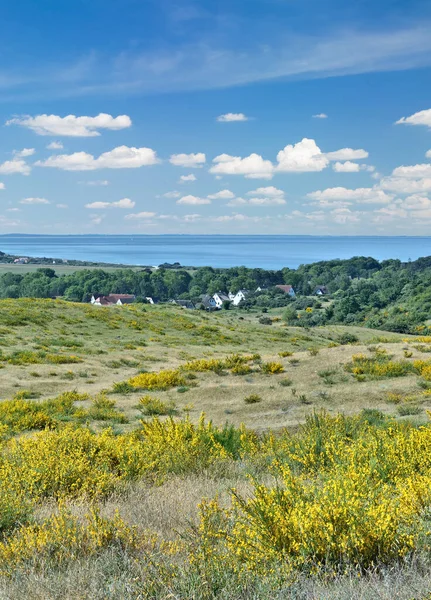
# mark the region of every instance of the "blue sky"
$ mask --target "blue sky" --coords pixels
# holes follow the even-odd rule
[[[18,0],[3,9],[0,72],[0,118],[3,124],[0,146],[0,233],[251,233],[428,235],[431,221],[431,2],[419,0],[403,1],[279,0],[228,0],[194,2],[165,0],[39,0]]]

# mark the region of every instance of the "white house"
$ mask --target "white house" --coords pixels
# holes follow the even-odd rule
[[[232,300],[232,302],[234,306],[237,306],[246,299],[249,294],[249,291],[247,290],[239,290]]]
[[[98,296],[92,295],[90,303],[97,306],[106,306],[121,305],[133,303],[136,299],[135,295],[127,294],[111,294],[107,296]]]
[[[228,295],[222,292],[218,292],[213,295],[213,298],[215,302],[216,307],[220,309],[223,307],[223,303],[227,301],[229,303],[230,299]]]

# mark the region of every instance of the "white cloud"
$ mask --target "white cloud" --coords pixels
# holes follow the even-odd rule
[[[31,168],[24,160],[18,159],[14,159],[9,161],[5,161],[4,163],[0,164],[0,174],[21,174],[27,176],[31,173]]]
[[[54,141],[52,142],[46,146],[47,149],[52,150],[56,150],[63,149],[63,147],[64,147],[62,143],[58,141]]]
[[[177,191],[170,191],[172,192],[168,192],[164,194],[163,193],[163,197],[168,198],[179,198],[181,195],[181,193]]]
[[[178,201],[177,199],[177,204],[188,205],[201,205],[210,204],[211,202],[210,200],[206,198],[202,198],[191,195],[181,197]]]
[[[186,154],[175,154],[170,156],[169,162],[174,165],[182,167],[191,168],[201,167],[206,161],[206,155],[203,153],[196,153]]]
[[[28,205],[45,204],[50,204],[50,203],[47,199],[43,198],[34,197],[30,197],[24,199],[20,201],[20,204]]]
[[[328,117],[328,115],[324,113],[321,113],[313,115],[313,118],[322,119],[327,119]]]
[[[430,158],[431,160],[431,150],[428,150],[425,155],[427,157],[425,158]]]
[[[254,153],[244,158],[237,157],[226,154],[219,155],[213,159],[213,163],[215,163],[210,169],[210,173],[216,174],[239,175],[243,175],[247,178],[256,179],[272,179],[274,168],[272,164],[269,160],[265,160],[259,155]]]
[[[282,205],[286,204],[286,202],[284,198],[280,197],[254,197],[249,200],[249,204],[257,206],[265,206],[278,205]]]
[[[179,181],[179,183],[183,183],[196,181],[197,179],[195,175],[194,174],[190,174],[188,175],[184,175],[180,176]]]
[[[9,212],[22,212],[21,209],[15,207],[13,208],[7,208],[6,211]]]
[[[106,180],[92,180],[88,181],[83,181],[77,182],[82,185],[95,186],[101,186],[103,187],[108,186],[110,185],[110,181]]]
[[[277,187],[272,186],[268,186],[266,187],[260,187],[255,190],[246,193],[248,194],[246,195],[256,196],[275,197],[273,198],[280,197],[284,197],[284,191],[276,188]]]
[[[91,203],[85,205],[85,208],[92,209],[118,208],[125,209],[135,208],[134,207],[136,203],[128,198],[124,198],[118,201],[108,202],[98,201]]]
[[[368,152],[362,149],[343,148],[339,150],[331,152],[325,154],[326,158],[332,161],[334,160],[339,161],[346,161],[362,159],[368,158],[369,154]]]
[[[316,143],[313,139],[304,138],[303,140],[294,145],[288,145],[276,155],[278,163],[277,171],[286,172],[306,172],[321,171],[327,167],[329,162]]]
[[[57,206],[56,207],[60,209],[67,209],[69,205],[60,203],[55,205]]]
[[[334,172],[359,172],[360,170],[360,166],[358,163],[354,163],[350,161],[347,161],[343,163],[339,162],[334,163],[333,168]]]
[[[150,219],[155,217],[157,213],[153,212],[141,212],[139,213],[129,214],[124,217],[124,219],[129,220],[133,220]]]
[[[409,196],[403,201],[399,205],[408,210],[417,211],[431,208],[431,201],[428,197],[417,194]]]
[[[102,113],[95,117],[69,115],[65,117],[44,114],[33,117],[29,116],[14,118],[6,122],[6,125],[16,124],[26,127],[30,129],[39,135],[55,135],[75,137],[94,137],[100,135],[99,129],[116,130],[120,130],[130,127],[132,123],[130,117],[126,115],[121,115],[115,118],[108,114]]]
[[[226,189],[210,195],[208,195],[208,199],[212,200],[223,199],[231,199],[235,198],[235,194],[229,190]]]
[[[431,164],[416,164],[418,165],[406,166],[401,166],[394,169],[392,173],[392,177],[399,177],[419,179],[426,177],[431,177]]]
[[[422,125],[427,126],[431,128],[431,109],[428,109],[417,112],[412,115],[408,117],[403,117],[396,122],[396,124]]]
[[[4,190],[6,186],[5,185],[4,183],[0,183],[0,190]]]
[[[217,121],[220,122],[226,123],[227,122],[242,122],[247,121],[250,119],[245,114],[241,113],[227,113],[217,117]]]
[[[332,220],[337,223],[340,224],[357,223],[360,219],[360,213],[354,212],[347,208],[337,208],[331,212]]]
[[[413,194],[431,191],[431,177],[416,180],[403,177],[386,177],[380,180],[379,186],[383,189],[403,194]]]
[[[96,225],[102,224],[101,223],[105,217],[105,215],[101,215],[93,214],[95,215],[90,215],[91,218],[91,222]]]
[[[31,156],[35,154],[35,149],[33,148],[25,148],[20,151],[14,151],[13,153],[14,157],[18,158],[25,158]]]
[[[343,201],[364,203],[367,204],[385,204],[390,202],[394,197],[375,187],[371,188],[365,188],[349,189],[342,187],[335,187],[317,191],[307,194],[307,197],[313,200],[320,202]]]
[[[236,197],[229,201],[229,202],[225,205],[230,207],[241,206],[246,205],[248,202],[249,201],[241,197]]]
[[[149,148],[140,148],[121,146],[115,148],[111,151],[103,153],[97,159],[92,155],[85,152],[78,152],[68,155],[56,155],[49,157],[46,161],[37,161],[36,166],[54,168],[70,171],[88,171],[97,169],[110,168],[114,169],[121,168],[136,168],[158,164],[159,162],[155,151]]]

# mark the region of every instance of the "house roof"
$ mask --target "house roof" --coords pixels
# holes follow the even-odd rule
[[[222,300],[228,300],[230,299],[228,295],[226,293],[222,292],[217,292],[217,293],[213,295],[216,296],[216,295]]]
[[[293,291],[293,286],[291,285],[276,285],[275,287],[281,290],[285,293],[289,293],[289,292]]]
[[[136,299],[135,295],[127,294],[108,294],[107,299],[111,302],[116,303],[120,300],[123,303],[129,303],[134,302],[135,298]]]

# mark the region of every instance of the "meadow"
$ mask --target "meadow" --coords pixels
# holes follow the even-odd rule
[[[138,305],[104,308],[55,300],[11,299],[0,301],[0,598],[209,598],[425,599],[430,591],[431,428],[428,413],[431,408],[431,337],[391,333],[350,326],[291,327],[281,319],[282,310],[256,311],[187,311],[173,305]]]

